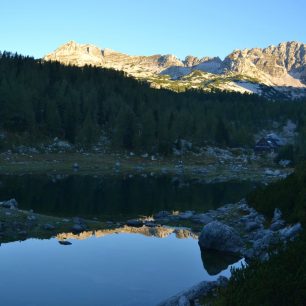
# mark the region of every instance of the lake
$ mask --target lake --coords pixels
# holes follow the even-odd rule
[[[79,305],[86,306],[111,305],[126,306],[154,305],[167,298],[204,280],[214,280],[220,275],[229,276],[231,264],[237,267],[241,265],[242,259],[226,257],[222,254],[201,253],[197,239],[191,238],[180,239],[174,233],[162,238],[129,233],[112,233],[102,237],[90,236],[86,239],[67,239],[73,244],[65,246],[59,244],[57,238],[41,240],[33,239],[2,244],[0,248],[0,271],[1,279],[0,292],[2,305],[44,306]],[[131,177],[112,176],[106,177],[78,176],[24,176],[0,176],[0,199],[16,198],[21,209],[33,209],[35,212],[63,217],[75,216],[116,220],[132,216],[150,215],[161,210],[187,210],[205,211],[216,208],[225,203],[237,201],[254,188],[254,184],[246,182],[234,182],[207,184],[184,178],[173,178],[166,176],[144,178],[140,175]]]

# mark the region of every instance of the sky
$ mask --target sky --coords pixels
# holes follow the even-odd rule
[[[285,41],[298,41],[306,43],[306,28],[305,24],[306,0],[259,0],[255,1],[231,0],[102,0],[1,0],[0,7],[0,51],[10,51],[39,58],[55,49],[59,46],[71,40],[81,43],[90,43],[102,48],[110,48],[114,50],[133,55],[173,54],[182,59],[189,54],[200,57],[207,56],[218,56],[223,58],[235,49],[240,49],[256,47],[265,47]]]

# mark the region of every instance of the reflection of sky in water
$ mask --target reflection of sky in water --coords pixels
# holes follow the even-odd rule
[[[178,239],[173,235],[163,239],[134,234],[114,234],[100,238],[91,238],[84,240],[71,240],[72,246],[61,246],[56,239],[44,240],[36,240],[32,239],[22,242],[17,242],[0,245],[0,270],[1,280],[0,285],[1,305],[47,306],[76,305],[88,306],[103,305],[154,305],[160,301],[203,280],[214,280],[220,275],[229,276],[229,268],[216,276],[211,276],[204,270],[199,247],[196,239]]]

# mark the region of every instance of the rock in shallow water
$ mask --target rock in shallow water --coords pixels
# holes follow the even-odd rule
[[[59,241],[58,240],[59,244],[64,245],[71,245],[72,243],[68,241],[62,240],[64,241]]]
[[[213,221],[206,225],[205,225],[203,229],[199,238],[199,244],[201,248],[206,249],[215,250],[223,252],[238,253],[240,252],[243,246],[243,242],[241,238],[235,231],[233,228],[220,222],[216,221]]]

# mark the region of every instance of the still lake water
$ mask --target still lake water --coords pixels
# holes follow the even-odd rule
[[[214,280],[220,275],[230,276],[230,262],[239,267],[242,263],[237,259],[218,258],[213,254],[201,254],[196,238],[178,239],[173,233],[165,238],[149,237],[138,234],[120,233],[97,238],[93,237],[83,240],[70,239],[72,246],[61,246],[55,238],[47,240],[29,239],[25,241],[2,244],[0,248],[0,305],[11,306],[60,306],[74,305],[87,306],[110,305],[126,306],[155,305],[162,300],[203,280]],[[132,178],[77,176],[64,177],[32,176],[0,176],[0,199],[16,198],[21,208],[52,215],[108,218],[115,219],[129,216],[148,215],[161,210],[188,210],[204,211],[214,209],[223,204],[239,200],[255,187],[252,183],[233,182],[212,184],[203,184],[199,182],[167,177],[145,178],[138,176]]]

